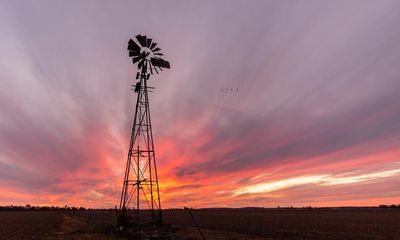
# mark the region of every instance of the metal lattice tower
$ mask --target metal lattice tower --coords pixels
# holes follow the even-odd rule
[[[138,72],[136,76],[137,82],[134,89],[137,94],[137,99],[133,124],[129,148],[120,203],[120,220],[124,222],[122,225],[126,224],[126,221],[133,220],[137,222],[162,222],[162,216],[160,195],[152,130],[150,114],[148,91],[151,87],[147,86],[147,82],[152,74],[164,68],[170,68],[169,62],[161,59],[162,53],[158,52],[162,49],[156,47],[157,44],[145,36],[137,35],[135,41],[131,39],[128,44],[129,56],[131,57],[134,64],[138,63]]]

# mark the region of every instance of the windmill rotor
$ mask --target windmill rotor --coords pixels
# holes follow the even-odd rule
[[[162,71],[163,68],[170,68],[169,62],[160,57],[165,55],[159,51],[162,49],[156,46],[159,45],[151,39],[141,35],[136,35],[135,40],[131,39],[129,40],[128,45],[129,57],[132,57],[133,64],[137,64],[139,72],[146,74],[148,69],[150,71],[151,76],[154,72],[158,74],[158,70]]]

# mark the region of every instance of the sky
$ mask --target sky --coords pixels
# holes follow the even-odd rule
[[[0,205],[68,205],[109,208],[119,204],[136,96],[130,89],[138,68],[132,64],[126,49],[128,40],[138,34],[146,35],[158,42],[171,66],[169,70],[152,77],[148,83],[156,89],[149,95],[162,203],[163,208],[192,207],[210,207],[345,206],[365,206],[400,203],[400,2],[395,0],[325,1],[310,0],[290,1],[235,0],[231,1],[77,1],[16,1],[0,0]]]

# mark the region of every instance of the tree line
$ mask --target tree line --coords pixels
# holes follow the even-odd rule
[[[64,207],[56,206],[32,206],[29,204],[24,205],[26,206],[20,205],[16,205],[0,206],[0,211],[80,211],[91,210],[86,208],[81,206],[82,207],[67,206],[66,204]]]

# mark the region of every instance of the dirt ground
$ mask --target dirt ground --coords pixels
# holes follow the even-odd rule
[[[54,240],[105,240],[114,239],[110,237],[112,236],[107,236],[103,233],[98,233],[92,229],[88,222],[84,219],[80,219],[76,217],[73,217],[62,214],[63,217],[63,221],[59,229],[45,239]]]
[[[71,217],[63,214],[63,222],[59,230],[55,232],[50,236],[47,237],[47,239],[56,240],[97,240],[126,239],[126,237],[113,235],[107,236],[103,233],[98,233],[94,232],[92,228],[84,218]],[[260,237],[256,237],[248,235],[225,231],[219,230],[203,229],[202,232],[205,238],[211,240],[248,240],[252,239],[257,240],[269,240],[269,239]],[[201,236],[198,229],[193,227],[175,227],[175,231],[167,231],[167,233],[160,233],[159,239],[194,240],[202,240]]]
[[[201,227],[205,229],[211,229],[244,234],[255,237],[257,236],[269,239],[286,240],[355,240],[400,240],[400,209],[366,208],[327,208],[325,209],[225,209],[203,210],[193,210],[193,214]],[[173,225],[186,226],[192,226],[193,224],[188,213],[183,210],[166,210],[163,213],[165,223]]]
[[[0,212],[0,240],[10,240],[41,239],[45,239],[50,234],[59,229],[63,221],[63,217],[57,212],[42,212],[24,211],[19,212]]]
[[[83,214],[73,214],[69,215],[57,212],[0,212],[0,240],[106,240],[117,239],[121,240],[150,239],[181,240],[179,239],[190,240],[202,239],[198,229],[190,226],[177,226],[165,227],[159,231],[155,238],[152,232],[129,237],[115,233],[115,226],[111,226],[101,214],[90,214],[92,218],[91,221]],[[207,240],[215,239],[216,240],[245,240],[249,239],[268,240],[267,238],[255,238],[254,236],[221,230],[201,229],[202,232]],[[143,232],[144,231],[135,229],[131,231]]]
[[[205,239],[210,240],[272,240],[271,238],[267,238],[254,236],[232,232],[220,230],[210,229],[203,229],[201,230],[205,238]],[[202,238],[197,228],[193,227],[185,227],[177,231],[174,236],[176,239],[195,240],[202,240]]]
[[[400,209],[389,209],[367,208],[363,209],[268,209],[245,210],[231,209],[207,210],[193,210],[193,214],[201,228],[201,231],[207,240],[245,240],[249,239],[264,240],[359,240],[400,240]],[[163,211],[165,227],[153,227],[145,229],[125,229],[124,234],[118,232],[115,225],[115,212],[106,210],[92,210],[94,211],[70,212],[58,212],[54,211],[44,212],[37,211],[15,212],[0,212],[0,240],[100,240],[117,239],[122,240],[153,239],[177,240],[181,239],[194,240],[202,240],[199,230],[195,228],[188,212],[181,210],[167,210]]]

